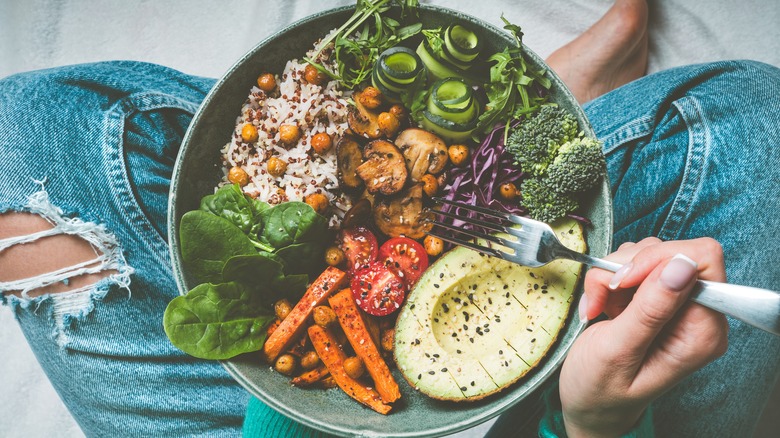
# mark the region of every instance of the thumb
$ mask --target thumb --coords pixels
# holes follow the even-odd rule
[[[689,293],[696,280],[698,266],[696,262],[682,254],[677,254],[667,263],[659,273],[657,268],[642,282],[632,300],[624,311],[613,320],[614,339],[622,352],[627,353],[632,357],[639,359],[643,357],[652,342],[667,323],[671,320],[686,301]]]

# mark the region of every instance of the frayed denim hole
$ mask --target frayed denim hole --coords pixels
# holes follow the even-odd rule
[[[55,321],[53,336],[60,347],[65,347],[69,341],[68,331],[75,321],[81,320],[94,310],[96,300],[102,300],[113,286],[130,294],[129,286],[134,269],[127,264],[118,241],[104,226],[91,222],[86,222],[76,217],[70,218],[64,217],[62,210],[50,203],[47,191],[43,189],[29,196],[27,205],[20,209],[15,210],[39,215],[54,226],[50,229],[0,240],[0,252],[17,245],[33,242],[44,237],[64,234],[76,236],[88,242],[96,252],[96,258],[53,271],[25,278],[0,283],[0,300],[16,313],[20,309],[31,309],[35,313],[45,303],[49,303],[50,317]],[[94,283],[69,291],[45,294],[35,297],[30,297],[30,292],[59,282],[67,282],[80,275],[100,273],[111,270],[112,273]],[[21,291],[20,297],[6,293]]]

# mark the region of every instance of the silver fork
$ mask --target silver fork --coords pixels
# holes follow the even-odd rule
[[[545,223],[512,214],[504,213],[441,198],[432,198],[437,202],[481,214],[494,220],[488,221],[460,216],[447,211],[436,211],[437,214],[488,230],[509,235],[515,240],[508,239],[501,236],[455,226],[436,220],[431,220],[434,225],[459,233],[468,239],[453,237],[432,230],[427,233],[445,241],[528,267],[539,267],[561,258],[572,260],[591,266],[614,272],[621,268],[620,264],[597,258],[568,249],[558,239],[550,226]],[[780,336],[780,293],[764,289],[702,280],[698,280],[690,296],[693,301],[720,312],[731,316],[770,333]],[[480,239],[500,245],[505,248],[500,248],[477,244],[474,239]]]

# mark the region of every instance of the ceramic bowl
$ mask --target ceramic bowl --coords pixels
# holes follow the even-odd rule
[[[287,378],[275,372],[256,355],[248,354],[222,363],[228,372],[253,395],[281,413],[307,425],[326,432],[347,435],[408,437],[415,436],[438,436],[462,430],[491,419],[524,400],[531,406],[538,400],[538,390],[558,369],[575,338],[584,328],[576,314],[576,301],[582,292],[579,287],[565,326],[556,343],[541,364],[517,383],[497,394],[479,401],[457,403],[433,400],[417,392],[408,385],[396,369],[394,374],[401,387],[402,397],[388,416],[382,416],[360,405],[338,389],[322,390],[306,390],[291,386]],[[320,13],[301,20],[263,41],[236,62],[208,94],[192,121],[183,141],[173,172],[170,196],[168,228],[173,269],[180,293],[184,294],[197,284],[182,265],[177,226],[183,214],[198,207],[201,197],[212,193],[222,174],[220,167],[220,149],[229,141],[237,117],[249,91],[260,72],[281,72],[288,58],[301,58],[317,39],[343,23],[352,13],[354,7],[345,7]],[[448,25],[453,22],[460,22],[480,29],[485,42],[484,53],[492,53],[515,43],[509,33],[468,15],[441,7],[421,5],[420,16],[425,28]],[[587,241],[591,254],[603,257],[610,248],[612,231],[611,206],[607,181],[588,195],[586,215],[594,223],[586,229]],[[577,116],[584,133],[592,136],[593,132],[581,108],[557,76],[549,72],[552,83],[550,99]],[[535,68],[546,67],[536,54],[526,49],[527,60]]]

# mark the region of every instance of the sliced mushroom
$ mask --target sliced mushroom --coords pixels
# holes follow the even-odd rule
[[[369,110],[360,103],[360,92],[356,92],[352,95],[355,105],[349,107],[348,115],[347,119],[349,128],[357,135],[371,139],[376,139],[380,137],[381,133],[378,122],[378,114]]]
[[[375,200],[374,211],[374,220],[378,229],[388,236],[395,237],[402,235],[415,239],[423,238],[432,225],[428,219],[430,212],[424,208],[422,184],[416,184],[392,197],[379,197]]]
[[[403,157],[398,149],[390,142],[383,140],[375,140],[367,144],[363,152],[364,161],[356,170],[359,177],[365,182],[367,190],[373,194],[379,193],[385,195],[390,195],[399,192],[405,185],[408,174]]]
[[[441,138],[434,134],[425,130],[417,128],[409,128],[400,133],[395,140],[395,144],[402,151],[412,181],[417,182],[425,173],[437,174],[444,170],[448,160],[447,147],[445,143]]]
[[[363,180],[358,177],[356,170],[363,162],[362,148],[358,142],[353,138],[349,136],[344,136],[338,140],[336,147],[337,165],[338,170],[337,174],[340,185],[342,189],[358,189],[363,187]]]
[[[346,212],[342,221],[342,228],[347,229],[362,225],[368,221],[371,216],[371,212],[372,208],[370,199],[363,198],[359,200]]]

